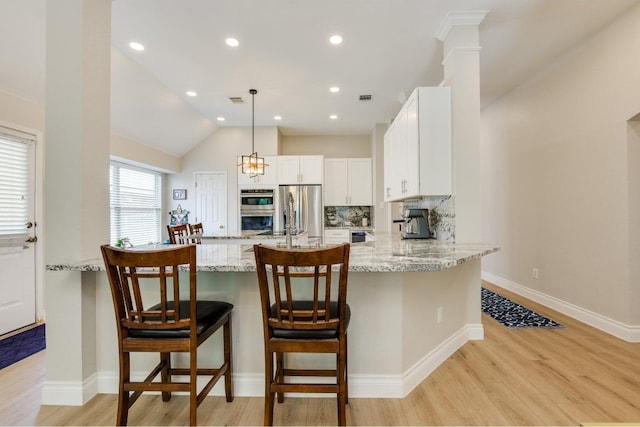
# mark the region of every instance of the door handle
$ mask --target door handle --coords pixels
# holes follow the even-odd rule
[[[37,242],[37,237],[35,236],[31,236],[26,239],[27,244],[28,243],[33,243]]]

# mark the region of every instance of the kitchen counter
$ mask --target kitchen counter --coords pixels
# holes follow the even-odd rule
[[[492,253],[498,250],[496,246],[477,244],[461,244],[441,243],[435,240],[428,240],[411,239],[403,240],[385,233],[377,233],[375,241],[356,243],[351,244],[349,272],[434,272],[454,267],[463,263]],[[236,236],[202,236],[203,244],[198,245],[197,258],[197,271],[226,272],[255,272],[255,262],[253,252],[253,242],[244,244],[242,240],[266,239],[261,243],[269,245],[269,241],[274,239],[283,240],[285,236],[266,236],[251,234]],[[45,266],[50,271],[104,271],[103,259],[94,259],[76,263]],[[231,245],[223,241],[239,239]],[[164,247],[168,245],[157,245],[154,247]]]
[[[375,242],[352,243],[349,270],[348,300],[352,313],[349,329],[349,392],[352,397],[404,397],[444,361],[468,341],[482,339],[484,335],[481,319],[480,291],[481,257],[497,251],[495,246],[478,244],[445,244],[432,240],[402,240],[389,234],[377,233]],[[55,381],[46,380],[43,387],[42,404],[82,405],[97,393],[117,393],[118,360],[116,331],[109,285],[101,258],[74,263],[46,266],[50,285],[47,289],[50,303],[47,308],[47,366],[59,374]],[[256,236],[233,236],[233,238],[207,238],[197,247],[198,298],[228,301],[234,305],[232,338],[234,373],[234,391],[236,396],[264,396],[264,360],[260,300],[252,244]],[[66,377],[64,366],[80,357],[87,368],[84,378]],[[311,361],[318,366],[331,366],[335,361],[328,355],[291,355],[298,362]],[[132,359],[132,376],[140,375],[157,360],[153,356]],[[198,354],[219,357],[221,340],[215,339],[202,344]],[[69,288],[63,278],[81,274],[81,287]],[[73,353],[66,344],[69,339],[84,343],[82,354]],[[68,329],[69,315],[84,319],[81,327]],[[176,355],[174,365],[182,365],[188,360],[182,355]],[[224,395],[224,388],[217,385],[211,395]]]

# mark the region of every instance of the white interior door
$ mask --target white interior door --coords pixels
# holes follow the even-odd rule
[[[35,136],[0,126],[0,305],[0,335],[34,323],[36,319],[35,244],[35,193],[35,151],[36,140]]]
[[[215,172],[199,173],[195,173],[195,194],[196,192],[195,222],[202,222],[205,235],[227,235],[227,181],[226,172]]]

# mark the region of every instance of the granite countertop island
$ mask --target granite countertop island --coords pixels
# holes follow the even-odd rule
[[[480,291],[481,283],[481,258],[496,251],[492,245],[440,243],[434,240],[401,240],[397,234],[376,233],[375,240],[351,244],[347,299],[352,313],[349,329],[349,395],[355,397],[403,397],[424,380],[431,372],[469,340],[483,339],[484,334],[481,319]],[[111,294],[102,258],[72,263],[47,265],[47,354],[48,378],[43,387],[43,404],[70,405],[82,404],[97,393],[117,393],[118,360],[117,341]],[[202,244],[197,245],[197,281],[199,298],[227,301],[234,305],[232,338],[234,375],[234,391],[237,396],[264,396],[264,363],[260,298],[255,270],[253,243],[276,245],[284,240],[283,236],[238,235],[222,237],[202,236]],[[80,363],[92,369],[82,379],[69,376],[68,363]],[[208,340],[199,351],[199,355],[220,355],[220,340]],[[326,355],[316,355],[295,361],[329,366],[336,361]],[[156,359],[132,360],[132,376],[150,367]],[[67,328],[69,315],[84,319],[81,328]],[[77,274],[81,275],[81,287],[70,287],[64,279]],[[66,344],[70,339],[82,344],[81,356]],[[224,395],[224,388],[216,386],[210,394]],[[174,364],[179,365],[186,360],[177,355]],[[150,245],[146,247],[168,248],[170,245]],[[297,240],[303,246],[308,242]]]
[[[375,241],[352,243],[349,264],[349,271],[356,272],[432,272],[444,270],[495,252],[498,248],[490,245],[474,244],[441,243],[435,240],[401,239],[386,233],[377,233]],[[255,262],[253,252],[253,243],[274,244],[278,240],[282,240],[283,236],[260,236],[253,234],[236,236],[203,236],[203,244],[197,246],[197,271],[224,272],[255,272]],[[60,270],[69,271],[104,271],[103,259],[93,259],[75,263],[47,265],[47,270],[54,271]],[[149,245],[144,248],[157,248],[168,247],[168,245]]]

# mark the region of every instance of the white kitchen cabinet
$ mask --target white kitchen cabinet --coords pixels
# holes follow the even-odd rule
[[[350,242],[350,235],[351,231],[348,229],[333,229],[325,228],[324,233],[324,244],[327,245],[346,243]]]
[[[267,165],[265,168],[265,174],[252,177],[247,174],[242,174],[240,165],[238,167],[238,185],[246,187],[257,186],[268,186],[272,187],[278,185],[278,165],[277,156],[265,156],[264,158]],[[238,166],[241,162],[241,156],[238,156]]]
[[[452,191],[451,138],[451,96],[449,87],[420,87],[413,92],[386,133],[384,138],[385,166],[384,172],[385,190],[385,201],[395,201],[431,195],[449,195]]]
[[[325,183],[324,187],[325,191],[325,206],[370,206],[373,204],[372,187],[372,165],[371,158],[333,158],[331,159],[325,159],[325,169],[324,173]]]
[[[301,184],[323,184],[324,156],[314,156],[278,156],[278,184],[282,185]]]

